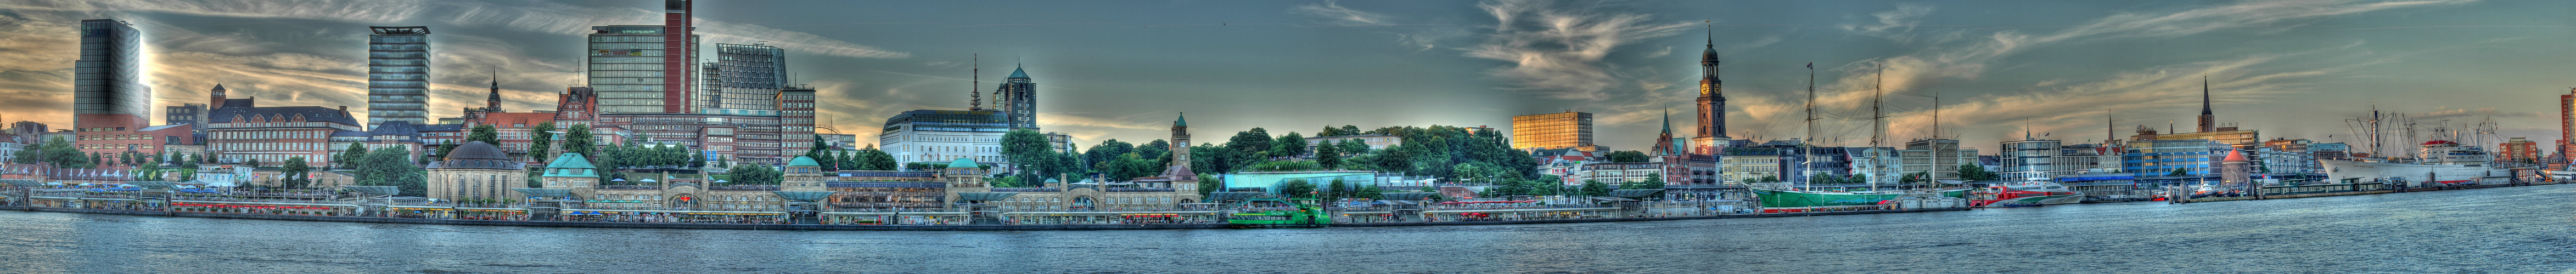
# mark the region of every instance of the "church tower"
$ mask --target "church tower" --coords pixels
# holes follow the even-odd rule
[[[1700,64],[1704,70],[1699,85],[1699,93],[1697,99],[1699,113],[1696,136],[1691,139],[1690,152],[1698,154],[1716,154],[1729,139],[1725,134],[1725,100],[1722,90],[1722,82],[1719,78],[1719,58],[1713,44],[1713,32],[1711,32],[1705,46]]]
[[[2216,131],[2216,125],[2214,115],[2211,104],[2211,98],[2208,81],[2206,75],[2204,75],[2203,109],[2198,117],[2198,132],[2212,132]]]

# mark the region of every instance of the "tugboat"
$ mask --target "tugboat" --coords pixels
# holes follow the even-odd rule
[[[2025,181],[2027,182],[2011,183],[1988,187],[1970,194],[1975,198],[1970,201],[1972,207],[2020,207],[2080,203],[2084,197],[2083,193],[2070,190],[2065,185],[2046,181]]]
[[[1283,199],[1266,197],[1247,199],[1241,205],[1245,212],[1228,215],[1227,221],[1233,228],[1312,228],[1329,226],[1331,219],[1321,207],[1315,205],[1318,199]]]

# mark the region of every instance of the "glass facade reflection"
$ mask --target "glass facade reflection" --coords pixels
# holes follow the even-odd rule
[[[427,35],[431,32],[424,26],[407,27],[370,27],[374,34],[369,36],[367,127],[373,128],[387,121],[405,121],[411,124],[430,124],[426,117],[426,89],[429,66]]]

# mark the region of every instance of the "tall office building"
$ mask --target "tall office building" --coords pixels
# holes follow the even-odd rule
[[[665,0],[666,6],[664,23],[661,27],[663,57],[661,62],[664,66],[662,104],[661,113],[689,113],[691,107],[688,100],[694,98],[691,88],[697,86],[693,77],[689,77],[691,65],[698,63],[694,55],[697,51],[697,37],[694,33],[693,8],[690,0]]]
[[[96,115],[125,115],[136,121],[148,122],[153,97],[150,89],[142,78],[141,65],[141,33],[129,23],[112,19],[92,19],[81,21],[80,58],[76,61],[74,113],[78,116],[75,124],[86,123]],[[83,129],[89,126],[75,126]]]
[[[695,82],[704,72],[692,54],[697,49],[690,0],[666,0],[664,25],[612,25],[591,27],[595,31],[588,35],[588,86],[598,93],[598,113],[692,113],[699,98],[695,96],[702,87]]]
[[[588,35],[587,85],[598,96],[596,113],[659,113],[663,110],[662,101],[666,73],[664,69],[664,44],[661,25],[613,25],[593,27],[594,33]],[[676,72],[668,75],[684,75]]]
[[[2556,141],[2556,148],[2561,155],[2576,155],[2576,148],[2572,148],[2571,143],[2576,143],[2576,88],[2571,88],[2570,94],[2558,96],[2557,103],[2561,110],[2561,131],[2561,138]]]
[[[1592,113],[1569,112],[1516,116],[1512,117],[1512,147],[1519,149],[1553,149],[1576,148],[1587,151],[1597,151],[1593,145]]]
[[[810,87],[798,86],[779,89],[778,106],[781,124],[779,141],[782,147],[802,147],[814,141],[816,132],[816,91]]]
[[[781,48],[759,44],[746,45],[732,44],[716,44],[718,57],[715,63],[716,74],[702,81],[710,82],[704,86],[713,86],[715,90],[700,97],[713,99],[702,104],[702,108],[731,112],[758,111],[779,111],[781,90],[787,88],[784,59],[785,51]]]
[[[429,124],[426,115],[426,87],[430,69],[427,36],[431,32],[424,26],[405,27],[369,27],[374,34],[369,36],[367,126],[372,129],[386,121],[406,121],[413,125]]]
[[[1008,115],[1010,129],[1027,129],[1034,130],[1038,129],[1035,123],[1035,85],[1029,76],[1020,68],[1016,68],[995,91],[996,97],[994,109],[1005,111]]]

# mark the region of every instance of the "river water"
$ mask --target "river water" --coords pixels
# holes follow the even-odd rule
[[[1897,273],[2376,272],[2569,273],[2576,265],[2576,185],[2547,186],[2177,205],[2147,202],[1898,214],[1570,224],[1243,230],[969,232],[769,231],[541,228],[272,221],[16,212],[0,212],[0,271],[35,273],[321,273],[648,272],[895,273],[1484,273],[1578,272],[1639,273]]]

